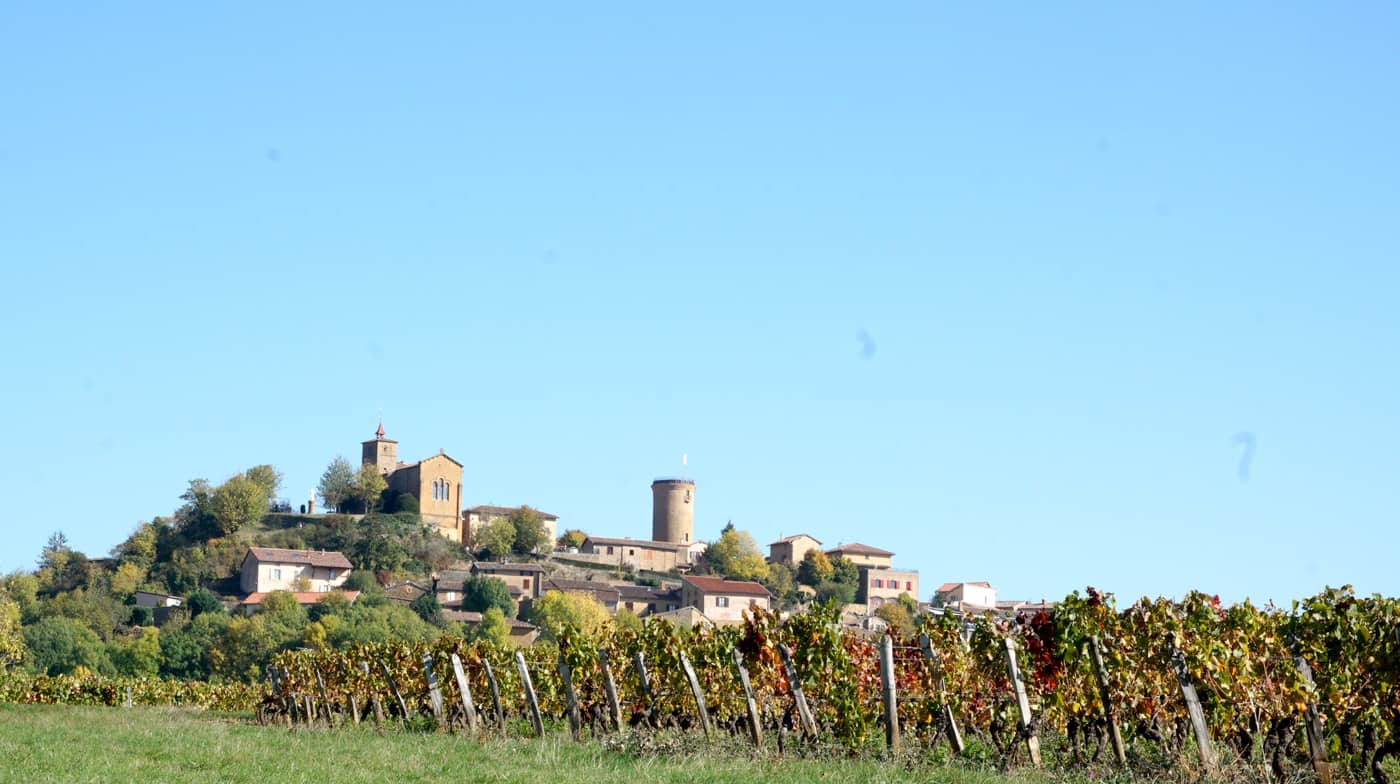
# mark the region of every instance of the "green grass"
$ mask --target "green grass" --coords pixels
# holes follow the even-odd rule
[[[945,782],[949,784],[1000,784],[1048,780],[1028,774],[1006,776],[954,767],[904,767],[871,760],[805,760],[747,757],[742,751],[743,738],[718,740],[729,751],[690,753],[696,744],[683,744],[671,753],[635,755],[609,750],[599,743],[573,743],[565,732],[539,740],[494,740],[477,744],[457,736],[355,728],[333,731],[261,727],[244,718],[177,709],[15,705],[0,705],[0,782],[247,782],[259,784],[345,784],[349,782],[528,782],[532,784],[690,782]]]

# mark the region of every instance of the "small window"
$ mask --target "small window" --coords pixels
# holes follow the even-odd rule
[[[271,571],[271,579],[276,580],[282,580],[282,573],[280,568],[273,568]]]
[[[911,592],[915,589],[913,589],[912,581],[906,581],[905,586],[906,590]]]
[[[873,581],[873,588],[883,588],[883,581],[876,577]]]
[[[608,555],[612,555],[614,554],[614,550],[613,546],[607,546],[606,550],[606,554]]]
[[[721,596],[716,598],[716,606],[723,608],[729,607],[729,597]]]
[[[628,555],[631,556],[635,556],[635,549],[629,549],[628,551]]]
[[[522,579],[522,586],[524,590],[529,590],[531,586],[531,579],[527,577]]]

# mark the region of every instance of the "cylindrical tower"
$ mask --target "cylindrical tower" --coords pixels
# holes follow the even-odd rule
[[[651,486],[653,493],[653,540],[678,544],[687,544],[693,542],[695,484],[693,480],[678,478],[662,478],[654,481]]]

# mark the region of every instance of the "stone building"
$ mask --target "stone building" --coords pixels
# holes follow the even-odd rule
[[[807,534],[798,534],[793,536],[783,537],[769,545],[770,553],[768,560],[772,563],[782,563],[795,568],[800,565],[808,551],[819,548],[822,543],[815,538]]]
[[[433,525],[446,538],[459,543],[462,539],[461,495],[462,491],[462,464],[448,456],[441,450],[438,454],[414,463],[405,463],[398,460],[398,442],[387,438],[381,422],[374,439],[362,442],[362,464],[375,466],[387,481],[389,490],[398,493],[410,493],[416,497],[424,523]]]

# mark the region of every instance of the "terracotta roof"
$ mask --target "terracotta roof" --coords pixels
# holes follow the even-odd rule
[[[650,540],[639,540],[627,538],[617,538],[588,536],[585,540],[585,545],[589,542],[606,545],[641,547],[645,549],[660,549],[673,550],[689,548],[690,543],[675,543]]]
[[[465,510],[469,513],[475,512],[492,514],[509,515],[519,511],[521,507],[506,507],[490,505],[479,505]],[[550,520],[557,520],[558,516],[536,509],[537,514],[543,519]]]
[[[649,601],[670,596],[674,593],[674,589],[668,589],[637,585],[622,585],[615,586],[620,598],[632,600],[644,599]]]
[[[759,583],[747,581],[734,581],[713,577],[684,576],[681,580],[692,585],[705,593],[714,594],[743,595],[772,597],[770,591]]]
[[[338,593],[342,594],[352,604],[361,592],[360,591],[351,591],[307,592],[293,592],[292,594],[300,605],[314,605],[327,596]],[[246,605],[261,605],[268,595],[275,592],[255,592],[244,598],[241,604]]]
[[[342,553],[335,551],[298,550],[275,548],[251,547],[248,556],[254,557],[259,563],[277,563],[307,565],[318,567],[352,569],[352,565]]]
[[[442,614],[445,619],[451,621],[458,621],[470,624],[477,624],[482,621],[483,613],[474,611],[442,610]],[[524,629],[531,630],[538,628],[526,622],[511,618],[506,618],[505,622],[509,628],[520,630]]]
[[[616,603],[620,596],[619,587],[593,581],[550,578],[542,584],[543,590],[555,590],[567,592],[584,592],[593,594],[597,598],[605,603]]]
[[[410,602],[418,598],[428,592],[429,588],[412,581],[398,582],[385,587],[384,591],[386,598],[399,601]]]
[[[475,564],[473,568],[473,572],[493,572],[510,571],[543,572],[545,571],[544,567],[538,564],[521,562],[510,563],[486,562],[482,561]]]
[[[838,546],[825,551],[829,554],[832,553],[847,553],[872,556],[887,556],[892,557],[896,553],[860,543],[852,543]]]
[[[804,533],[791,536],[784,537],[771,543],[770,546],[780,544],[789,543],[803,537],[811,539],[819,545],[821,544],[821,541],[810,535]]]

